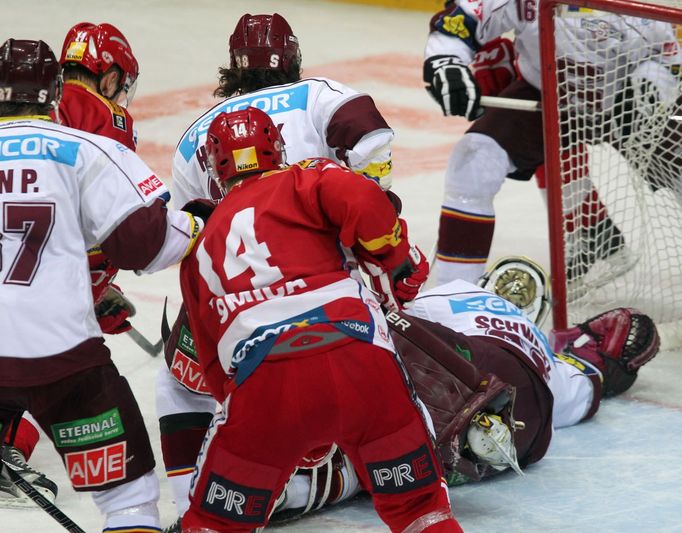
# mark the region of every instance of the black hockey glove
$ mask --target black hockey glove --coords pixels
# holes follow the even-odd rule
[[[423,76],[424,81],[427,85],[426,89],[439,104],[446,116],[456,115],[464,117],[471,121],[477,119],[484,113],[484,109],[480,106],[481,91],[471,71],[457,57],[451,56],[438,55],[426,59],[424,63]]]

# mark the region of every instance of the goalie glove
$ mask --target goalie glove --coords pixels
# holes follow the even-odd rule
[[[513,63],[515,55],[514,49],[512,41],[506,38],[500,37],[485,44],[476,54],[470,67],[474,77],[480,88],[482,94],[486,96],[496,96],[512,82],[516,75]]]
[[[134,306],[123,294],[120,288],[116,284],[111,284],[100,302],[95,308],[95,313],[102,332],[108,334],[118,334],[126,332],[132,329],[132,325],[127,319],[135,315],[136,311]]]
[[[426,282],[429,272],[429,266],[425,256],[416,246],[412,246],[409,251],[407,259],[392,271],[388,271],[377,258],[365,253],[360,253],[359,262],[369,277],[370,287],[377,296],[378,302],[390,311],[400,311],[406,303],[415,299],[422,285]]]
[[[599,369],[603,374],[603,396],[608,397],[620,394],[630,388],[636,379],[638,369],[652,359],[658,352],[660,345],[660,339],[655,325],[651,318],[635,309],[629,308],[617,308],[596,316],[570,329],[551,332],[550,339],[554,350],[587,361]]]
[[[452,56],[436,55],[425,60],[423,70],[423,80],[427,85],[426,89],[441,107],[444,115],[449,116],[455,115],[464,117],[468,120],[472,121],[482,116],[484,111],[480,104],[481,91],[471,71],[467,66],[460,62],[459,58]]]

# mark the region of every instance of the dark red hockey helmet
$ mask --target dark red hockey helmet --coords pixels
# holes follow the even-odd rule
[[[254,15],[246,14],[241,17],[229,39],[231,67],[246,69],[263,68],[288,72],[290,66],[293,61],[300,58],[300,51],[298,41],[287,21],[280,15],[276,13],[272,15]]]
[[[244,110],[227,113],[221,113],[216,116],[209,127],[207,135],[206,146],[210,167],[219,186],[224,190],[226,182],[237,177],[253,173],[258,173],[279,168],[284,163],[284,144],[278,129],[266,113],[254,107],[249,107]]]
[[[58,101],[61,94],[61,68],[51,48],[43,41],[8,39],[0,48],[0,102],[47,104]]]
[[[119,86],[119,91],[123,90],[131,101],[134,91],[134,85],[139,73],[139,66],[128,41],[122,33],[113,25],[106,23],[97,25],[89,22],[81,22],[72,27],[66,35],[63,45],[60,60],[61,65],[74,64],[81,65],[98,76],[108,71],[113,65],[117,65],[123,72]]]

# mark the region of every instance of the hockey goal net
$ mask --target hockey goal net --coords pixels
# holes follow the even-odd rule
[[[682,18],[682,0],[543,0],[540,4],[541,49],[543,72],[543,108],[550,231],[554,327],[561,328],[581,321],[597,313],[618,306],[636,307],[653,317],[659,326],[682,323],[682,80],[679,68],[682,56],[679,41]]]

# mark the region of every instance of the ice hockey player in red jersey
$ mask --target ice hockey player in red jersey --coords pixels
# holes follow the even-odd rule
[[[54,124],[48,114],[58,105],[61,92],[61,69],[51,49],[44,42],[8,39],[0,48],[0,86],[6,88],[0,107],[0,143],[4,148],[0,157],[0,185],[2,245],[0,308],[7,311],[0,322],[0,435],[3,439],[11,421],[30,411],[62,457],[74,490],[93,492],[93,499],[104,516],[107,530],[159,531],[159,519],[156,504],[159,494],[151,446],[139,408],[125,379],[118,374],[95,317],[86,250],[99,243],[116,268],[153,272],[179,262],[190,250],[204,224],[186,212],[167,210],[165,202],[152,193],[157,177],[132,151],[113,140]]]
[[[276,121],[285,142],[288,161],[294,162],[310,157],[327,157],[378,183],[382,189],[389,189],[391,179],[391,143],[394,134],[369,96],[328,78],[301,78],[301,52],[298,39],[284,17],[276,13],[272,15],[242,15],[229,39],[230,65],[219,69],[219,86],[214,95],[224,98],[192,123],[178,143],[173,162],[172,198],[177,208],[196,198],[220,199],[222,194],[207,172],[205,143],[208,126],[216,115],[252,105],[265,111]],[[160,370],[156,386],[157,413],[159,417],[163,458],[178,513],[182,515],[188,506],[187,491],[198,451],[216,406],[208,391],[197,361],[191,333],[182,309],[169,337],[166,337],[165,352],[168,367]]]
[[[51,112],[51,116],[63,125],[108,137],[117,141],[133,151],[136,147],[136,142],[133,121],[126,107],[134,95],[139,68],[128,41],[114,25],[83,22],[75,25],[68,31],[64,41],[60,61],[63,71],[64,84],[59,108]],[[104,256],[98,246],[89,251],[88,257],[92,268],[93,293],[98,321],[103,332],[110,334],[123,333],[131,328],[127,319],[136,311],[123,295],[121,289],[112,283],[117,271]],[[27,412],[17,426],[14,442],[14,448],[6,447],[2,449],[3,456],[25,475],[47,497],[53,500],[58,488],[52,481],[30,467],[27,463],[40,435],[32,418]],[[4,486],[0,480],[0,506],[34,505],[11,485]],[[159,186],[155,193],[159,195],[169,195],[164,186]]]
[[[64,125],[112,138],[132,150],[136,149],[136,137],[133,120],[127,109],[134,96],[139,70],[138,63],[126,38],[115,26],[107,23],[97,24],[82,22],[72,27],[65,37],[60,58],[64,79],[63,97],[58,110],[59,121]]]
[[[108,137],[135,151],[137,140],[132,117],[127,109],[134,96],[139,72],[138,63],[126,38],[115,26],[107,23],[97,24],[82,22],[73,26],[65,37],[60,58],[64,79],[64,93],[59,106],[54,115],[63,125]],[[127,319],[136,312],[134,307],[123,295],[119,286],[113,284],[117,271],[106,258],[99,247],[95,247],[88,252],[92,276],[92,287],[98,321],[105,334],[120,334],[129,330],[132,326]],[[158,179],[153,185],[153,194],[167,200],[171,197],[162,182]]]
[[[355,275],[348,249],[354,249],[387,275],[385,299],[401,303],[414,297],[420,284],[404,229],[389,199],[374,183],[327,159],[310,159],[282,169],[284,146],[278,128],[265,113],[251,106],[245,110],[219,114],[209,126],[207,148],[209,168],[227,194],[214,211],[195,250],[181,266],[181,285],[199,358],[209,388],[224,410],[212,420],[190,488],[190,507],[181,520],[183,529],[204,528],[209,531],[248,531],[266,524],[276,500],[299,461],[314,449],[337,443],[358,466],[358,474],[372,495],[376,510],[393,531],[459,531],[426,426],[394,354],[380,303]]]

